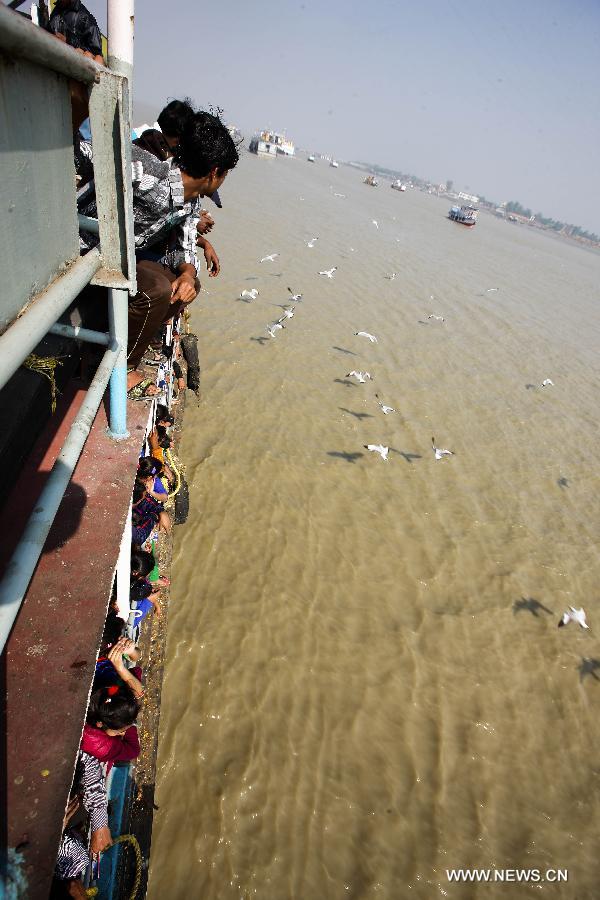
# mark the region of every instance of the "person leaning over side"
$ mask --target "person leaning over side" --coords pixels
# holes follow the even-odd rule
[[[138,367],[146,350],[162,324],[174,314],[175,305],[191,303],[197,294],[195,238],[198,216],[194,214],[193,201],[213,193],[221,186],[228,173],[237,164],[239,157],[235,144],[224,124],[218,116],[199,110],[186,124],[172,160],[162,161],[151,153],[133,145],[132,152],[134,231],[137,256],[144,255],[136,264],[137,294],[129,300],[128,327],[128,391],[139,384],[145,377]],[[83,231],[80,240],[84,249],[97,245],[97,237]],[[94,201],[79,211],[91,217],[98,215]],[[183,228],[189,218],[191,227]]]
[[[163,109],[156,120],[160,130],[160,134],[170,153],[174,153],[179,142],[184,126],[193,110],[190,98],[182,100],[175,99],[169,102]],[[216,277],[220,271],[220,261],[212,243],[204,236],[209,233],[214,225],[214,221],[207,210],[199,209],[199,220],[196,227],[197,233],[195,237],[196,245],[202,249],[208,272],[210,277]],[[222,205],[218,191],[216,191],[210,196],[216,206],[220,209]]]
[[[163,109],[158,116],[155,128],[147,129],[133,143],[162,160],[173,158],[185,126],[195,114],[190,98],[184,100],[172,100]],[[209,277],[216,277],[220,271],[220,263],[219,258],[212,244],[205,235],[209,233],[214,225],[214,221],[207,210],[202,209],[199,198],[195,203],[194,213],[199,217],[195,235],[183,235],[183,239],[187,244],[193,236],[196,245],[202,249]],[[219,209],[223,207],[217,190],[210,195],[212,200]],[[187,226],[193,230],[193,215],[187,219]]]

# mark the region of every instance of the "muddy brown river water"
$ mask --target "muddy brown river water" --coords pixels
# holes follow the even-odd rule
[[[361,171],[298,159],[263,160],[246,154],[225,184],[213,239],[224,269],[193,305],[192,323],[200,338],[203,401],[187,407],[181,454],[190,483],[191,515],[176,537],[150,883],[150,900],[194,897],[203,900],[399,900],[600,897],[600,766],[600,496],[598,472],[600,255],[483,214],[473,230],[448,221],[449,202],[431,195],[364,186]],[[568,869],[567,883],[471,884],[449,882],[447,869]],[[289,300],[288,286],[304,295],[286,329],[269,339],[266,329]],[[556,627],[568,605],[585,606],[591,629]],[[435,461],[431,436],[456,455]],[[345,376],[352,370],[369,370],[373,379],[362,385]],[[369,442],[390,447],[387,462],[364,448]],[[254,302],[237,300],[242,289],[260,290]],[[396,410],[383,416],[374,393]],[[353,334],[361,329],[378,336],[377,344]],[[332,280],[316,272],[338,266]],[[275,262],[257,261],[277,251]]]

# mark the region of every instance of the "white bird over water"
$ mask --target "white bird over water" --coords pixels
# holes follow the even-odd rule
[[[433,314],[429,314],[427,317],[428,319],[432,319],[444,322],[445,320],[444,316],[440,316]]]
[[[383,413],[386,415],[390,413],[395,411],[395,409],[391,407],[384,404],[383,403],[380,399],[377,393],[375,395],[378,404]]]
[[[363,445],[366,449],[370,451],[379,453],[383,461],[388,461],[388,455],[389,449],[387,446],[381,445],[370,444],[368,445]]]
[[[291,296],[292,301],[297,302],[302,301],[303,294],[294,294],[291,288],[289,286],[287,289]]]
[[[545,379],[542,383],[541,387],[542,386],[554,386],[554,382],[550,379]]]
[[[318,237],[314,237],[308,241],[305,241],[307,247],[309,248],[313,248],[316,242],[319,238]]]
[[[351,377],[355,377],[359,383],[366,383],[366,380],[371,380],[372,377],[369,372],[365,372],[353,370],[351,372],[347,373],[346,378]]]
[[[365,331],[359,331],[354,333],[355,336],[362,336],[368,338],[371,343],[378,343],[377,338],[373,335]]]
[[[326,276],[331,279],[336,271],[337,271],[337,267],[334,266],[334,267],[329,270],[321,271],[317,273],[322,276]]]
[[[569,610],[564,612],[562,617],[558,623],[558,627],[565,626],[571,621],[576,621],[583,629],[589,629],[586,620],[586,614],[583,608],[576,609],[570,605]]]
[[[281,254],[277,253],[273,253],[271,254],[266,256],[259,260],[259,263],[263,263],[267,261],[273,261]]]
[[[243,290],[240,295],[240,299],[255,300],[259,294],[259,290],[255,288],[250,290]]]
[[[276,336],[277,330],[285,328],[285,326],[279,322],[276,322],[271,325],[267,326],[267,330],[272,339]]]
[[[379,229],[379,226],[377,220],[372,220],[372,224],[378,229]]]
[[[436,438],[432,437],[432,447],[436,460],[440,460],[445,456],[449,456],[454,455],[453,451],[446,449],[437,448],[435,445],[435,439]]]
[[[346,195],[342,193],[334,192],[333,195],[334,197],[341,198],[346,198]]]
[[[277,320],[279,324],[287,319],[291,319],[294,315],[294,311],[295,307],[290,308],[286,308],[283,313],[281,317]]]
[[[389,275],[387,275],[384,277],[388,280],[392,281],[396,278],[397,274],[396,272],[393,272]]]
[[[497,287],[493,287],[485,290],[487,291],[485,292],[495,292],[499,291],[499,288]]]

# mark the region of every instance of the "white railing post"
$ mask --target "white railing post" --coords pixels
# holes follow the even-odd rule
[[[108,0],[108,67],[117,74],[126,77],[131,85],[129,94],[130,102],[129,117],[131,118],[133,59],[134,22],[134,0]]]
[[[122,290],[109,289],[109,315],[111,326],[111,335],[122,347],[110,380],[110,435],[116,439],[128,437],[126,418],[127,398],[127,341],[128,333],[127,312],[127,292]],[[125,77],[129,81],[128,108],[125,112],[127,140],[131,133],[133,56],[134,18],[134,0],[108,0],[108,66],[115,74]],[[132,279],[134,273],[129,273]]]

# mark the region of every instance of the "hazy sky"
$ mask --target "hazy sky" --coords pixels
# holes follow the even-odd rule
[[[247,138],[260,127],[284,128],[296,144],[312,150],[380,164],[442,182],[453,178],[456,188],[468,189],[498,201],[514,199],[536,211],[600,232],[600,0],[422,0],[413,4],[396,0],[264,0],[172,1],[136,0],[136,115],[145,119],[168,98],[190,95],[197,104],[222,106],[227,120],[238,125]],[[105,23],[105,0],[88,0],[88,5]]]

